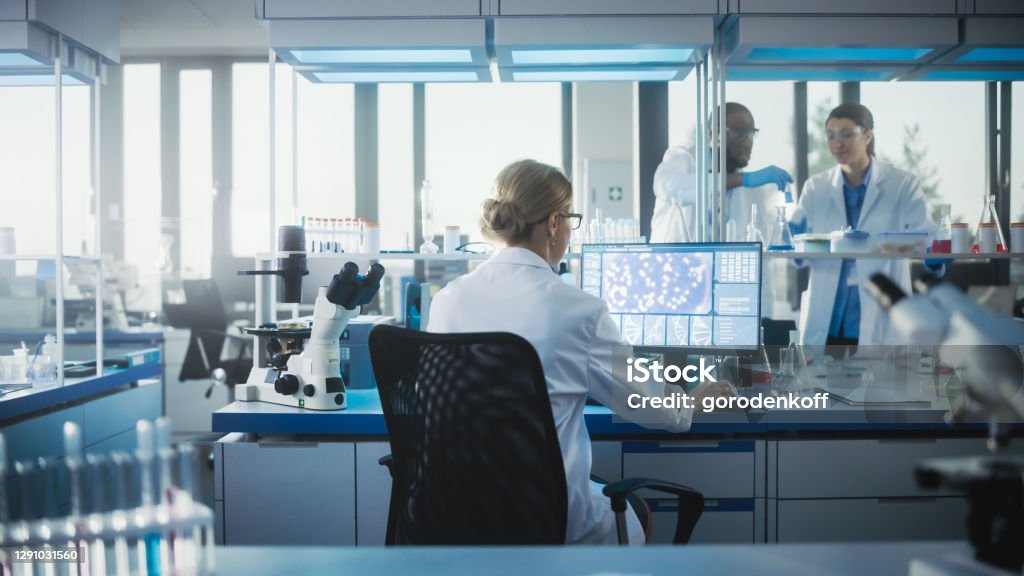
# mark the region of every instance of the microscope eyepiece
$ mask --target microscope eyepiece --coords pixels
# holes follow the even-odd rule
[[[346,262],[343,266],[338,275],[338,281],[345,283],[349,283],[355,280],[359,270],[357,265],[353,262]]]
[[[373,263],[370,268],[365,277],[365,280],[368,285],[379,283],[385,272],[385,268],[379,263]]]
[[[887,276],[881,273],[875,273],[865,283],[865,288],[872,296],[884,309],[889,310],[898,302],[907,296],[905,292]]]

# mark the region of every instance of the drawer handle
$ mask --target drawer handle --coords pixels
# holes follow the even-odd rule
[[[719,448],[721,445],[719,441],[688,441],[682,442],[665,441],[657,443],[660,448]]]
[[[880,444],[906,445],[927,444],[935,444],[938,439],[934,438],[884,438],[877,441]]]
[[[878,503],[883,504],[923,503],[924,504],[937,502],[937,498],[933,497],[885,497],[877,499]]]
[[[319,446],[319,443],[315,442],[259,442],[258,444],[259,448],[314,448]]]

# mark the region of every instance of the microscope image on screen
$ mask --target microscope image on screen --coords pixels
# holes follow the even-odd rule
[[[749,243],[691,243],[685,244],[620,245],[616,244],[585,245],[582,256],[582,289],[606,302],[612,320],[624,341],[633,346],[668,347],[751,347],[759,344],[760,304],[760,246]]]
[[[650,252],[646,253],[607,253],[603,255],[602,276],[603,297],[607,303],[611,313],[641,314],[704,315],[710,312],[712,304],[712,275],[713,255],[709,253],[684,253]]]

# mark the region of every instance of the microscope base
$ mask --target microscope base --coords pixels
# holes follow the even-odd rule
[[[312,410],[329,411],[344,410],[347,406],[347,393],[339,378],[329,384],[321,377],[283,372],[279,375],[292,375],[299,380],[297,392],[290,394],[281,394],[275,388],[275,379],[279,377],[278,370],[265,368],[254,368],[250,374],[249,382],[235,386],[235,400],[253,402],[259,401]]]

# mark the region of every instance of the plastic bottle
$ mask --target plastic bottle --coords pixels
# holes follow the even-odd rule
[[[33,370],[34,381],[36,385],[48,385],[56,383],[57,379],[57,368],[56,364],[57,356],[57,346],[56,337],[51,334],[46,334],[39,353],[34,360]]]
[[[361,250],[364,253],[375,254],[380,252],[380,227],[378,223],[374,222],[367,222],[363,236],[363,242]]]
[[[940,221],[937,229],[933,238],[931,253],[950,253],[952,250],[952,225],[950,215],[951,206],[943,203],[940,207]]]
[[[13,354],[14,358],[12,374],[12,381],[16,383],[22,383],[28,381],[28,371],[29,361],[28,350],[23,344],[21,348],[17,348],[13,350]]]
[[[443,252],[446,254],[452,254],[456,253],[456,248],[461,245],[460,238],[460,227],[456,225],[446,225],[443,240]]]

